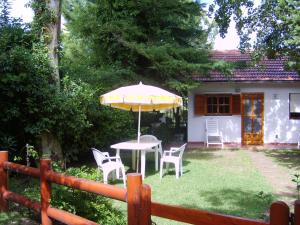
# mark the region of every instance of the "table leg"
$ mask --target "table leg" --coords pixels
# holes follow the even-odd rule
[[[138,149],[136,152],[136,173],[140,172],[139,171],[139,157],[140,153]]]
[[[136,151],[134,150],[132,150],[132,169],[136,169]]]
[[[157,172],[158,170],[158,151],[159,151],[157,147],[155,149],[155,168]]]
[[[146,155],[146,151],[143,151],[142,149],[141,154],[141,169],[142,179],[146,178],[145,177],[145,173],[146,159],[145,161]]]
[[[119,157],[120,159],[120,149],[117,149],[116,152],[116,157]],[[118,180],[120,176],[119,173],[120,173],[119,169],[117,170],[116,171],[116,176]]]

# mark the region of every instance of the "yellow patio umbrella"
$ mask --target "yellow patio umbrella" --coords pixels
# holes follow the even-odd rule
[[[135,112],[139,112],[138,123],[138,143],[140,140],[140,131],[141,111],[148,111],[169,109],[182,106],[182,98],[179,96],[167,91],[157,87],[149,85],[145,85],[141,82],[137,85],[133,85],[129,86],[121,87],[117,89],[100,96],[100,102],[101,104],[125,110],[131,110]]]

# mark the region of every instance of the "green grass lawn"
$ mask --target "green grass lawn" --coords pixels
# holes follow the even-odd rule
[[[299,173],[300,169],[300,153],[299,149],[292,150],[282,149],[278,150],[270,150],[264,151],[265,155],[269,157],[276,163],[287,169],[291,174],[298,173]]]
[[[273,191],[271,187],[260,173],[256,169],[245,151],[241,150],[193,150],[184,153],[184,175],[177,181],[175,177],[175,172],[170,166],[170,170],[163,178],[161,182],[159,178],[159,172],[154,171],[154,160],[149,162],[149,156],[147,156],[146,175],[145,183],[150,185],[152,190],[152,200],[157,202],[207,210],[226,214],[252,218],[263,218],[264,214],[268,209],[272,201],[274,200]],[[154,217],[153,220],[158,224],[166,225],[171,224],[183,224],[163,219]],[[126,213],[126,203],[115,202],[115,205]],[[130,165],[130,160],[125,158],[125,165]],[[264,195],[258,196],[260,191],[263,191]]]

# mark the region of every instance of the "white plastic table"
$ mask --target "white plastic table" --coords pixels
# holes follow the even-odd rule
[[[157,172],[158,170],[158,154],[161,150],[161,142],[160,140],[156,141],[146,142],[145,141],[138,143],[137,140],[133,140],[124,142],[114,144],[110,146],[111,148],[116,149],[116,156],[120,156],[120,150],[128,150],[132,151],[132,161],[133,169],[135,169],[135,155],[136,151],[141,151],[141,173],[144,180],[145,175],[146,155],[147,151],[151,152],[155,149],[155,168]]]

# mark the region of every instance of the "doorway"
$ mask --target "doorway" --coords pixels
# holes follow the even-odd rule
[[[242,111],[241,116],[242,114],[241,120],[242,118],[242,144],[245,145],[259,145],[263,144],[264,134],[263,129],[264,131],[264,94],[262,93],[243,93],[242,96],[241,107]]]

